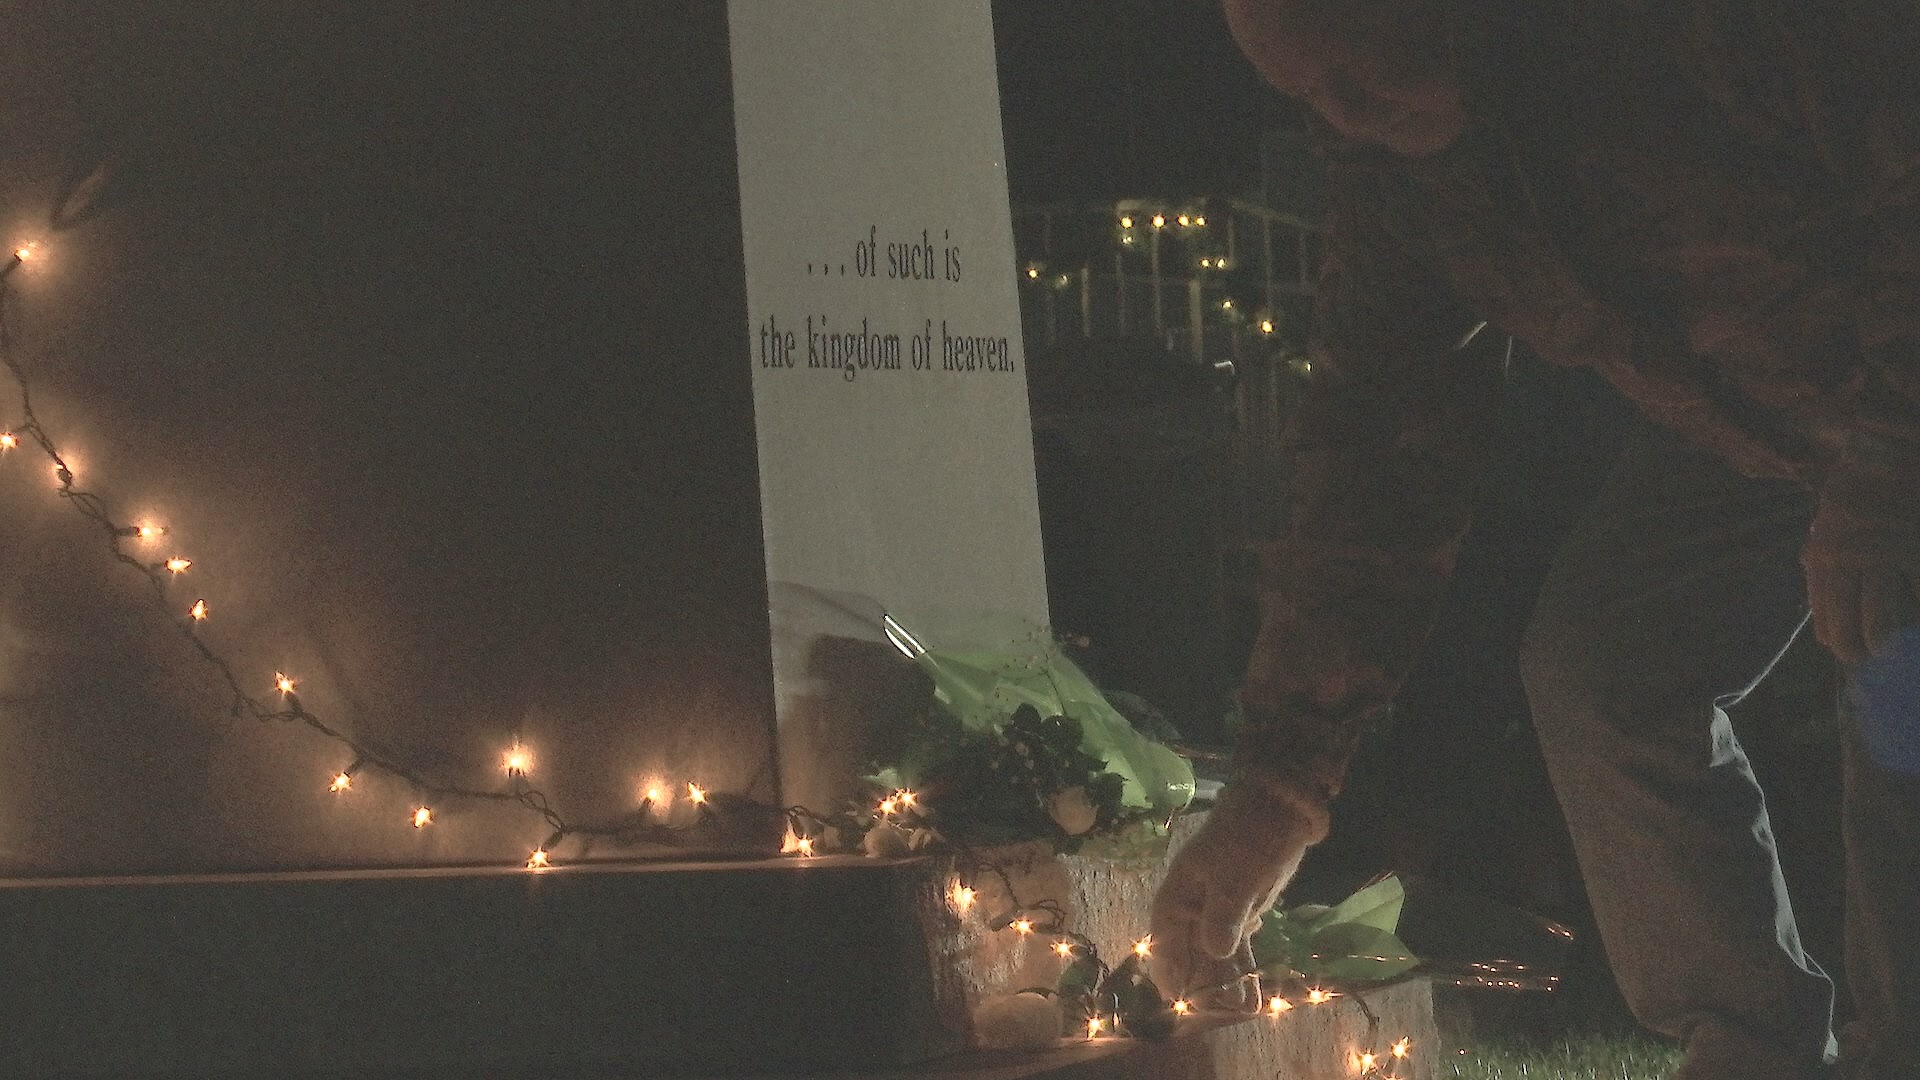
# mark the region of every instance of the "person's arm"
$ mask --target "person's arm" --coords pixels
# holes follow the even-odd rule
[[[1369,151],[1343,145],[1330,152],[1328,234],[1309,387],[1289,432],[1291,493],[1288,525],[1262,554],[1262,626],[1241,692],[1245,721],[1237,735],[1234,775],[1201,831],[1177,854],[1154,910],[1155,957],[1172,993],[1229,981],[1249,964],[1244,934],[1290,879],[1306,849],[1326,835],[1329,803],[1343,781],[1362,722],[1385,703],[1409,670],[1438,606],[1469,518],[1477,462],[1494,422],[1500,380],[1499,351],[1487,338],[1464,350],[1454,347],[1477,322],[1456,300],[1425,244],[1412,189]],[[1247,982],[1224,995],[1226,1005],[1246,1005]]]
[[[1285,444],[1290,451],[1288,525],[1263,551],[1260,587],[1262,620],[1240,696],[1247,723],[1236,744],[1236,777],[1325,804],[1340,788],[1362,722],[1385,705],[1416,659],[1448,581],[1458,546],[1469,524],[1474,488],[1497,410],[1500,387],[1498,332],[1490,329],[1466,348],[1455,348],[1478,321],[1458,301],[1423,244],[1416,213],[1393,177],[1369,168],[1365,153],[1355,162],[1330,161],[1329,247],[1321,279],[1312,374]]]

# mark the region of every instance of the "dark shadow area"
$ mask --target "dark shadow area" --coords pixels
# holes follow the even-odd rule
[[[1628,1029],[1635,1025],[1613,982],[1561,814],[1535,739],[1515,656],[1535,597],[1560,543],[1606,476],[1630,414],[1628,407],[1593,376],[1518,357],[1512,366],[1497,453],[1489,467],[1482,502],[1429,646],[1398,697],[1390,724],[1371,736],[1336,807],[1336,834],[1310,860],[1294,890],[1303,900],[1342,895],[1375,873],[1392,869],[1443,894],[1473,896],[1555,920],[1574,931],[1559,991],[1550,994],[1472,991],[1467,998],[1477,1028],[1529,1036]],[[1764,787],[1803,938],[1822,966],[1840,981],[1841,867],[1833,663],[1806,635],[1732,716]]]
[[[1336,810],[1336,834],[1311,857],[1291,895],[1299,901],[1333,901],[1386,869],[1438,892],[1474,897],[1555,920],[1576,931],[1559,993],[1483,997],[1484,1020],[1522,1032],[1629,1026],[1595,930],[1560,811],[1535,741],[1515,657],[1533,602],[1559,544],[1605,477],[1631,409],[1593,374],[1556,369],[1522,354],[1512,364],[1498,450],[1486,474],[1483,501],[1429,647],[1398,699],[1392,720],[1371,736]],[[1042,512],[1056,625],[1091,637],[1089,666],[1168,709],[1196,743],[1223,741],[1227,731],[1207,709],[1226,711],[1254,631],[1252,552],[1222,530],[1223,502],[1262,475],[1250,442],[1228,447],[1221,472],[1206,475],[1195,458],[1147,460],[1142,418],[1174,414],[1189,387],[1150,366],[1120,366],[1118,343],[1091,357],[1064,347],[1076,324],[1036,318],[1061,339],[1030,340]],[[1297,109],[1252,76],[1213,3],[1027,5],[1007,1],[994,5],[1011,184],[1016,208],[1108,201],[1118,219],[1132,200],[1234,193],[1313,220],[1319,167],[1306,147]],[[1833,664],[1815,644],[1803,639],[1732,717],[1763,784],[1807,948],[1839,980],[1840,864]],[[1048,269],[1101,266],[1103,235],[1078,244],[1062,236],[1055,215],[1051,225]],[[1053,291],[1031,289],[1036,315],[1075,312],[1082,285],[1062,281]],[[1229,393],[1245,407],[1253,366],[1244,364]]]
[[[1241,665],[1230,646],[1223,597],[1221,494],[1223,460],[1231,424],[1224,384],[1216,372],[1179,363],[1151,341],[1073,339],[1029,353],[1029,392],[1035,427],[1036,476],[1054,630],[1076,646],[1075,656],[1105,690],[1135,693],[1165,713],[1188,740],[1217,744]]]

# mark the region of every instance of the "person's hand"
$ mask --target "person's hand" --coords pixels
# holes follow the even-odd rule
[[[1802,559],[1816,638],[1844,663],[1857,664],[1867,659],[1897,628],[1920,623],[1920,469],[1902,469],[1890,463],[1844,460],[1836,465],[1823,490]]]
[[[1308,847],[1327,835],[1327,815],[1324,806],[1303,796],[1255,783],[1229,786],[1198,832],[1176,854],[1154,902],[1151,927],[1154,980],[1169,997],[1188,997],[1200,1006],[1247,1011],[1259,1007],[1259,986],[1249,945],[1250,936],[1297,869]]]

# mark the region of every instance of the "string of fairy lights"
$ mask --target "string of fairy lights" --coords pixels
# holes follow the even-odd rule
[[[45,256],[37,244],[18,246],[0,268],[0,362],[16,384],[19,418],[11,426],[0,422],[0,462],[31,445],[50,463],[58,497],[96,528],[111,558],[147,581],[146,598],[223,688],[232,717],[297,727],[340,746],[345,764],[326,778],[326,791],[341,797],[353,791],[359,778],[374,772],[411,786],[419,795],[404,824],[422,830],[436,823],[435,806],[454,800],[517,805],[540,817],[551,831],[521,864],[532,873],[555,868],[555,850],[570,838],[606,837],[622,845],[682,846],[690,833],[729,814],[770,809],[739,796],[712,793],[696,782],[647,781],[635,810],[609,822],[578,822],[565,817],[530,780],[535,766],[533,750],[517,740],[500,751],[501,788],[484,788],[441,781],[340,728],[303,704],[296,676],[279,670],[257,690],[206,637],[216,609],[205,595],[187,602],[180,585],[196,567],[195,560],[161,547],[171,534],[168,525],[154,521],[123,521],[114,514],[105,496],[81,486],[77,471],[35,409],[29,376],[18,358],[10,313],[12,275]],[[1068,930],[1066,910],[1053,900],[1020,901],[1006,866],[960,849],[961,866],[998,877],[1009,907],[984,921],[990,931],[1011,933],[1016,938],[1053,937],[1052,950],[1064,961],[1099,957],[1090,939]],[[786,823],[779,853],[803,859],[818,857],[829,821],[801,806],[780,809]],[[904,788],[890,792],[864,813],[867,825],[902,830],[926,826],[918,793]],[[1396,1080],[1396,1065],[1408,1058],[1409,1042],[1403,1037],[1384,1053],[1355,1050],[1350,1060],[1358,1077]],[[981,893],[956,873],[945,888],[944,900],[953,917],[972,917]],[[1119,1014],[1095,1007],[1085,1016],[1085,1039],[1094,1040],[1122,1034]],[[1312,987],[1300,997],[1310,1007],[1350,997],[1372,1021],[1367,1043],[1377,1043],[1378,1020],[1358,997]],[[1275,1020],[1297,1007],[1291,997],[1273,994],[1261,1010]],[[670,819],[665,811],[681,799],[694,808],[690,823]],[[1133,957],[1144,962],[1151,955],[1151,935],[1133,942]],[[1175,1016],[1188,1016],[1195,1008],[1184,996],[1168,1003]]]
[[[719,801],[697,782],[686,781],[683,788],[656,779],[645,784],[638,807],[612,822],[581,822],[567,819],[529,779],[535,765],[531,749],[517,741],[500,751],[504,787],[484,788],[438,780],[329,722],[302,702],[295,676],[277,670],[260,693],[208,639],[204,631],[213,619],[214,607],[204,595],[186,603],[179,586],[197,564],[182,554],[155,554],[171,532],[167,525],[153,521],[125,522],[114,515],[105,496],[82,487],[73,465],[36,411],[28,375],[18,359],[9,306],[13,274],[44,256],[37,243],[16,247],[0,270],[0,361],[16,384],[20,419],[10,426],[0,424],[0,456],[32,445],[50,462],[58,496],[98,530],[112,558],[146,579],[148,599],[201,663],[211,670],[228,697],[227,710],[232,717],[297,726],[340,745],[346,764],[331,773],[325,788],[336,796],[352,792],[357,778],[374,771],[409,785],[419,796],[405,823],[420,830],[436,823],[435,806],[454,800],[514,804],[540,816],[551,830],[544,841],[527,855],[523,865],[532,871],[552,868],[555,848],[570,838],[606,837],[628,847],[649,844],[683,847],[690,834],[735,808],[748,809],[749,800],[733,797]],[[813,855],[810,833],[822,820],[803,807],[787,807],[787,854]],[[668,820],[665,810],[680,798],[695,809],[691,821]]]

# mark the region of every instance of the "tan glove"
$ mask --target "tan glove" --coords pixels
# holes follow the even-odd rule
[[[1815,517],[1802,557],[1816,638],[1845,663],[1856,664],[1868,658],[1885,638],[1901,626],[1920,623],[1920,454],[1912,449],[1872,442],[1835,462],[1821,488]]]
[[[1261,990],[1253,969],[1249,938],[1299,866],[1307,848],[1325,837],[1329,819],[1323,802],[1274,782],[1240,782],[1227,788],[1199,831],[1177,852],[1153,905],[1153,975],[1162,992],[1174,997],[1189,997],[1202,1007],[1250,1011],[1259,1007]]]

